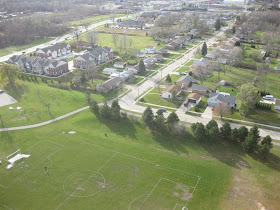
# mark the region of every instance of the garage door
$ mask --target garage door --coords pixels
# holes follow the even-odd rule
[[[188,99],[188,102],[191,103],[196,103],[196,100],[192,99]]]

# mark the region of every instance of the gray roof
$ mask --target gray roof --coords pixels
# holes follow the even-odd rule
[[[223,102],[228,103],[235,104],[236,100],[236,97],[231,95],[227,95],[219,93],[210,93],[208,101],[209,100],[215,100],[215,99],[220,101]]]
[[[207,91],[207,87],[202,85],[201,85],[196,84],[192,85],[192,90],[198,90],[203,91]]]
[[[186,83],[195,82],[196,82],[196,78],[195,80],[192,76],[189,75],[185,75],[187,76],[183,76],[176,81],[179,82],[181,81]]]
[[[56,51],[60,49],[66,48],[68,44],[66,43],[58,43],[52,46],[40,49],[38,49],[35,51],[40,50],[41,50],[46,53],[48,52],[48,50],[52,51]]]

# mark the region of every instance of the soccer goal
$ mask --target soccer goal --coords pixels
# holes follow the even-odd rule
[[[19,148],[18,150],[7,156],[6,157],[6,161],[9,162],[11,162],[8,160],[10,160],[14,157],[18,155],[18,154],[21,155],[21,151]]]

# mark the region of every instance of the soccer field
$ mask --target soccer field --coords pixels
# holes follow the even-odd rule
[[[181,209],[187,206],[188,202],[192,197],[196,187],[199,183],[200,177],[196,175],[168,167],[123,153],[119,152],[84,141],[78,134],[71,134],[66,133],[58,135],[54,141],[54,136],[45,137],[30,147],[21,152],[24,154],[30,154],[29,158],[19,160],[11,169],[6,169],[1,166],[0,183],[3,191],[7,194],[12,195],[3,200],[2,206],[14,209],[37,209],[41,208],[54,209],[83,209],[91,206],[95,206],[99,209]],[[48,170],[48,175],[44,169],[46,166]],[[29,202],[19,202],[24,200]]]
[[[278,206],[278,187],[274,183],[279,182],[279,171],[275,170],[279,165],[279,148],[273,148],[273,159],[266,165],[244,154],[240,148],[231,144],[197,144],[190,133],[183,136],[178,136],[167,133],[152,133],[140,122],[136,123],[128,119],[123,119],[117,122],[111,121],[100,121],[88,110],[87,110],[73,116],[39,128],[5,132],[0,133],[0,159],[3,163],[0,167],[0,209],[109,209],[175,209],[180,210],[184,207],[189,210],[196,209],[248,209],[252,206],[250,190],[254,186],[259,186],[264,183],[260,189],[267,196],[267,200],[257,199],[264,205]],[[8,164],[5,159],[9,155],[18,150],[23,154],[31,156],[17,161],[12,168],[6,169]],[[241,189],[248,193],[249,197],[238,196],[233,189]],[[241,183],[235,183],[232,177],[239,172],[237,180],[247,180]],[[246,185],[248,177],[251,181]],[[267,178],[263,180],[264,173]],[[69,131],[75,131],[72,135]],[[241,173],[245,173],[243,178]]]

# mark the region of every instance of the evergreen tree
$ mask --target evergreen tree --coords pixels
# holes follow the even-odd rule
[[[221,135],[224,140],[228,140],[228,141],[232,140],[232,132],[230,124],[227,122],[223,124],[220,130],[221,131]]]
[[[213,127],[218,127],[218,125],[216,121],[212,119],[211,122],[210,120],[206,126],[206,130],[209,130]]]
[[[233,26],[232,31],[233,35],[234,34],[236,33],[236,29],[235,26]]]
[[[235,127],[232,131],[232,138],[234,142],[238,142],[239,136],[239,130],[236,128]]]
[[[153,122],[154,118],[153,112],[151,108],[149,107],[147,107],[142,116],[143,121],[147,126],[151,126]]]
[[[171,84],[172,82],[172,80],[169,74],[168,74],[166,78],[166,83]]]
[[[139,63],[139,73],[141,74],[145,72],[146,70],[143,60],[141,59]]]
[[[218,125],[216,121],[215,120],[211,120],[211,122],[210,120],[206,126],[206,131],[208,134],[208,136],[211,141],[215,141],[220,140],[220,133]]]
[[[159,115],[163,116],[163,111],[161,109],[157,109],[159,110],[155,113],[159,116],[161,116]]]
[[[111,113],[112,115],[111,110],[107,103],[105,102],[103,106],[101,106],[100,112],[102,119],[107,120],[111,118]]]
[[[90,108],[92,112],[96,115],[100,114],[99,113],[99,107],[96,101],[92,101],[92,106]]]
[[[258,127],[254,126],[255,127],[251,128],[249,133],[242,145],[244,150],[247,152],[252,152],[257,149],[258,149],[258,143],[260,136],[259,137],[259,132]]]
[[[118,120],[120,117],[120,111],[121,109],[119,105],[117,100],[113,101],[111,108],[112,116],[112,117],[114,120]]]
[[[198,142],[202,142],[206,141],[207,137],[207,135],[204,125],[202,123],[194,123],[196,124],[192,124],[191,128],[193,132],[195,138]]]
[[[161,131],[165,130],[166,126],[165,125],[165,119],[163,115],[157,115],[155,118],[154,122],[157,129]]]
[[[270,149],[273,147],[272,140],[270,136],[268,135],[261,141],[261,145],[262,145],[266,144],[269,148]]]
[[[85,94],[85,98],[88,105],[91,106],[92,101],[91,96],[89,91],[88,90]]]
[[[202,56],[205,56],[207,53],[207,46],[206,42],[204,42],[202,48],[201,52]]]
[[[216,30],[220,30],[221,26],[221,22],[220,19],[221,18],[217,19],[214,26]]]
[[[246,138],[248,135],[248,131],[247,127],[243,126],[238,129],[239,134],[239,138],[240,142],[244,142]]]
[[[175,124],[179,122],[179,120],[178,116],[175,112],[171,112],[167,118],[167,123],[169,127],[174,125]]]

